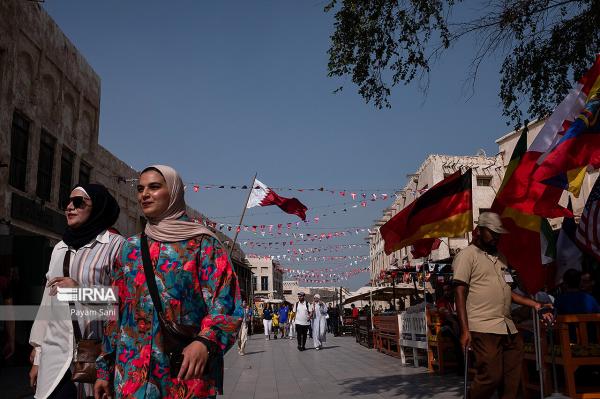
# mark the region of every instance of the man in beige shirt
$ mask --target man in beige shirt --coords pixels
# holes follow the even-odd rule
[[[500,235],[508,232],[503,228],[499,215],[491,212],[480,213],[479,221],[473,236],[473,242],[456,256],[453,262],[453,268],[457,310],[461,331],[460,341],[463,348],[473,349],[477,371],[470,388],[469,396],[473,399],[488,399],[497,389],[500,399],[516,398],[520,380],[523,343],[510,314],[512,302],[540,310],[543,305],[531,299],[512,292],[510,285],[513,281],[504,257],[497,252],[497,245]]]

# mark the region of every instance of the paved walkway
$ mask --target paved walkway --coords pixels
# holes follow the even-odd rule
[[[453,375],[440,376],[429,374],[425,368],[403,367],[400,360],[363,347],[356,343],[353,337],[333,337],[329,335],[327,344],[322,351],[313,350],[310,338],[307,343],[308,350],[299,353],[296,348],[296,340],[277,340],[265,341],[263,334],[250,337],[247,347],[247,355],[242,357],[237,354],[237,347],[232,348],[225,357],[225,395],[217,398],[228,399],[321,399],[352,398],[371,399],[396,398],[417,399],[440,398],[461,398],[462,379]],[[16,398],[30,398],[27,377],[29,368],[16,368],[0,369],[0,384],[3,388],[0,397],[9,399]]]
[[[403,367],[400,360],[363,347],[356,343],[354,337],[328,337],[327,345],[320,351],[314,350],[309,337],[306,352],[299,352],[296,347],[296,340],[265,340],[263,335],[253,335],[248,342],[246,356],[239,356],[235,346],[225,357],[225,395],[218,398],[231,399],[269,399],[280,398],[284,399],[359,398],[369,399],[398,398],[424,399],[429,398],[462,398],[462,378],[452,375],[440,376],[429,374],[425,368]]]

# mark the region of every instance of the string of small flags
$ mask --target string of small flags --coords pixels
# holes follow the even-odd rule
[[[351,211],[368,207],[368,202],[371,201],[376,201],[376,199],[372,199],[368,201],[365,200],[360,202],[352,203],[354,202],[346,203],[352,205],[346,205],[342,204],[340,208],[333,210],[323,212],[311,213],[311,210],[307,211],[312,215],[303,222],[287,223],[289,225],[299,227],[301,223],[305,225],[312,224],[318,224],[321,218],[341,214],[346,214]],[[215,222],[214,219],[223,219],[233,217],[240,217],[238,216],[233,215],[229,216],[207,218],[206,223],[210,223],[214,225],[225,226],[229,226],[233,229],[247,227],[244,225],[240,225],[224,223]],[[275,213],[280,214],[280,212],[265,212],[260,215],[273,214]]]
[[[394,189],[332,189],[323,187],[315,188],[303,188],[281,187],[270,187],[271,189],[281,191],[313,192],[321,192],[339,196],[342,197],[351,197],[353,200],[361,197],[366,199],[369,196],[377,197],[378,195],[386,198],[389,196],[388,192],[394,192],[399,191]],[[233,189],[248,190],[250,186],[246,185],[204,184],[193,182],[189,182],[184,184],[186,188],[191,187],[194,192],[198,192],[202,190],[223,189]],[[261,188],[257,186],[253,188]]]
[[[287,253],[302,254],[323,252],[337,252],[344,251],[348,249],[361,248],[369,245],[367,244],[349,244],[347,245],[337,245],[318,247],[297,248],[287,249]],[[261,244],[255,246],[264,247]],[[279,245],[281,243],[270,243]],[[264,255],[256,255],[259,256],[266,256]],[[246,245],[243,242],[242,245]]]
[[[325,261],[329,262],[345,260],[368,260],[369,256],[352,255],[340,256],[320,256],[316,257],[312,256],[297,256],[282,254],[284,255],[263,255],[264,258],[269,259],[285,261],[290,262],[318,262]]]
[[[300,242],[322,242],[326,240],[341,238],[349,236],[353,234],[353,232],[343,231],[338,232],[320,233],[315,234],[305,233],[307,234],[299,233],[296,234],[295,238],[288,241],[278,241],[264,242],[246,241],[242,242],[242,245],[247,246],[251,248],[258,247],[267,248],[276,245],[281,245],[282,247],[289,246],[293,246]],[[359,235],[359,232],[355,233]],[[275,236],[272,233],[271,236]]]
[[[361,267],[346,272],[338,273],[305,273],[291,274],[288,278],[293,280],[305,282],[318,283],[336,282],[337,281],[347,280],[352,277],[359,274],[369,271],[369,267]]]
[[[238,226],[221,224],[217,228],[222,231],[224,228],[228,231],[247,232],[253,233],[257,236],[259,234],[264,237],[268,235],[272,237],[279,236],[291,237],[297,239],[304,240],[305,238],[309,239],[324,238],[322,239],[355,234],[358,235],[366,232],[370,234],[374,231],[370,228],[358,228],[327,232],[315,232],[309,233],[289,232],[283,231],[282,224],[277,225],[272,225]],[[245,241],[249,243],[253,241]]]
[[[304,275],[309,274],[316,274],[336,272],[342,270],[359,267],[358,265],[359,261],[354,261],[344,265],[332,266],[323,268],[303,269],[284,267],[282,267],[283,272],[290,274]]]
[[[321,192],[333,195],[338,195],[342,197],[351,197],[354,199],[361,197],[365,199],[368,197],[381,196],[385,199],[389,196],[388,192],[392,192],[396,197],[410,193],[414,195],[421,194],[429,188],[415,189],[408,188],[398,189],[335,189],[323,187],[315,188],[274,187],[269,187],[275,190],[282,191],[313,192]],[[186,191],[190,187],[195,193],[204,190],[224,189],[227,190],[248,190],[250,186],[246,185],[214,184],[208,184],[196,182],[188,182],[183,184]],[[138,182],[139,178],[127,178],[120,176],[114,176],[118,183],[129,183],[132,187]],[[259,186],[254,187],[259,189]]]

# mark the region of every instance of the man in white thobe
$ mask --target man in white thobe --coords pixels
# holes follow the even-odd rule
[[[311,311],[312,324],[313,340],[314,346],[316,350],[320,350],[326,340],[326,335],[328,314],[328,310],[327,305],[322,302],[319,294],[314,294],[314,300]]]

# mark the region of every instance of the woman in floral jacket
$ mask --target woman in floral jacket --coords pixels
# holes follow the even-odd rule
[[[145,230],[148,240],[149,252],[158,291],[166,318],[177,323],[198,326],[197,338],[183,350],[183,361],[178,375],[173,379],[170,374],[169,357],[164,353],[163,338],[158,319],[146,282],[141,252],[141,238],[139,234],[128,239],[116,264],[113,279],[119,295],[119,315],[117,321],[107,322],[102,355],[97,359],[98,379],[95,385],[95,395],[97,399],[109,396],[119,398],[212,398],[222,393],[223,367],[222,357],[235,341],[242,315],[241,298],[237,279],[225,249],[210,230],[189,220],[185,214],[184,189],[182,181],[175,170],[167,166],[156,165],[145,169],[141,174],[138,187],[138,200],[148,221]],[[208,373],[202,373],[209,360],[211,366]]]

